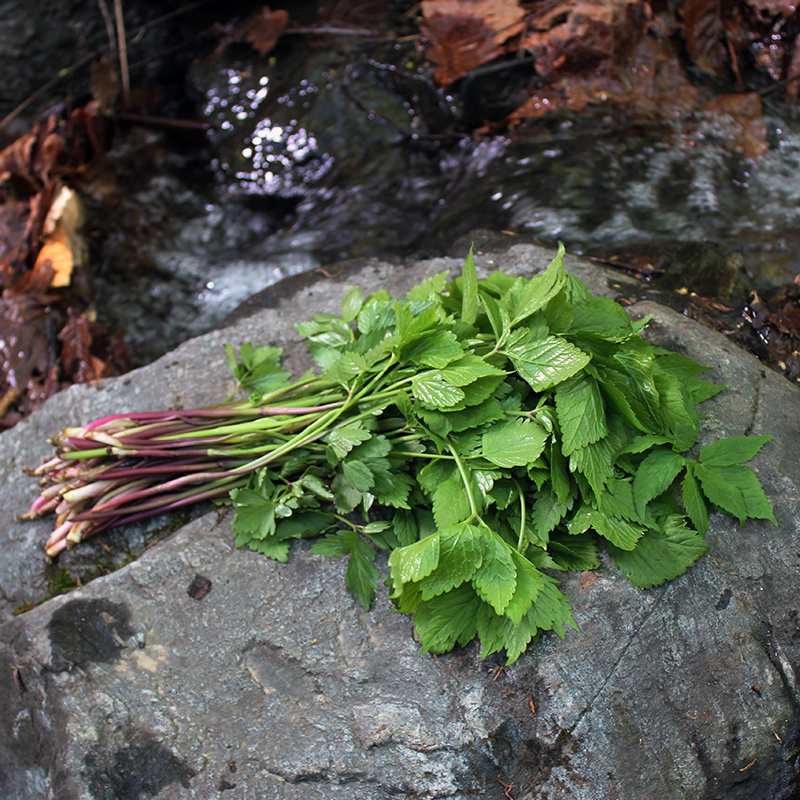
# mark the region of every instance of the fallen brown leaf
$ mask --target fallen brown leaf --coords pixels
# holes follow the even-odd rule
[[[583,591],[591,587],[599,578],[595,572],[589,571],[582,571],[580,578],[580,584],[579,593],[583,593]]]
[[[504,53],[504,45],[511,37],[520,33],[525,12],[515,0],[422,0],[421,7],[423,18],[420,29],[428,41],[427,56],[433,64],[435,80],[444,86],[450,85],[473,69],[494,60]]]
[[[707,72],[721,77],[725,75],[727,70],[727,55],[724,43],[724,28],[719,0],[684,0],[681,9],[683,20],[682,32],[689,56],[696,65]]]
[[[289,13],[283,9],[272,10],[269,6],[264,6],[240,22],[225,24],[215,24],[213,31],[219,41],[214,53],[218,57],[223,55],[232,44],[245,42],[251,44],[256,51],[263,57],[274,48],[289,22]]]

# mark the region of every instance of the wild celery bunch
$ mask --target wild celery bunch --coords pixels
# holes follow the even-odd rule
[[[60,517],[46,548],[51,555],[96,532],[188,503],[230,494],[236,543],[286,562],[292,538],[319,537],[311,552],[349,559],[344,580],[366,610],[382,578],[374,563],[377,550],[388,550],[390,597],[399,611],[411,613],[423,650],[440,653],[479,637],[484,655],[505,649],[510,664],[543,631],[574,626],[569,600],[560,592],[553,571],[597,569],[602,547],[633,586],[649,588],[683,574],[707,549],[708,503],[739,518],[775,518],[749,461],[770,437],[734,437],[701,447],[695,459],[684,455],[695,443],[701,422],[695,407],[723,389],[696,376],[706,368],[686,357],[650,346],[640,335],[648,320],[632,323],[618,303],[591,294],[586,285],[563,269],[563,247],[545,272],[527,280],[498,272],[479,282],[471,252],[458,279],[439,274],[414,287],[403,301],[351,288],[344,297],[340,315],[321,314],[297,327],[321,371],[292,382],[275,348],[243,346],[237,356],[228,348],[229,363],[249,399],[198,410],[116,415],[61,433],[58,456],[38,469],[46,486],[30,513],[55,510]]]

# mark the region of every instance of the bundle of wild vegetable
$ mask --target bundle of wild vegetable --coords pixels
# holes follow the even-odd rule
[[[50,555],[99,531],[203,499],[231,495],[236,543],[285,562],[292,538],[321,536],[311,552],[349,559],[344,579],[366,609],[381,577],[373,563],[377,549],[389,550],[391,598],[400,611],[412,613],[423,649],[441,653],[480,636],[484,655],[504,649],[511,663],[541,631],[574,625],[568,600],[559,592],[552,571],[596,569],[601,545],[633,585],[648,588],[682,574],[706,550],[707,502],[743,521],[749,516],[775,520],[755,473],[745,465],[770,437],[734,437],[701,447],[696,460],[682,455],[696,442],[700,419],[694,407],[722,389],[695,376],[705,368],[688,358],[652,347],[639,335],[647,321],[632,324],[620,305],[592,294],[582,282],[564,271],[561,251],[547,271],[529,280],[497,272],[479,282],[471,254],[460,278],[448,283],[444,274],[425,281],[399,302],[381,291],[367,297],[355,287],[345,295],[340,316],[321,314],[298,327],[322,373],[294,381],[280,368],[277,348],[242,346],[238,359],[228,347],[230,365],[250,399],[192,411],[115,415],[60,434],[58,455],[36,471],[46,485],[31,514],[54,510],[60,517],[46,548]]]

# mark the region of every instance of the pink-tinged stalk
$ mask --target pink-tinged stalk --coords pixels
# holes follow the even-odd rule
[[[77,451],[98,449],[97,442],[86,439],[74,437],[68,437],[67,441],[72,449]]]
[[[45,553],[48,557],[53,558],[66,549],[68,543],[66,537],[65,537],[51,545],[47,545],[45,549]]]
[[[107,490],[119,484],[119,480],[100,480],[98,481],[93,481],[84,485],[69,490],[63,493],[62,499],[68,503],[75,503],[95,497],[102,494]]]
[[[79,521],[74,524],[66,536],[67,546],[80,543],[83,539],[84,534],[89,528],[91,523],[84,521]]]
[[[226,485],[247,475],[251,470],[244,470],[232,471],[228,473],[203,473],[196,475],[190,475],[161,484],[140,489],[136,491],[121,493],[106,501],[97,504],[91,509],[76,517],[76,519],[87,519],[93,516],[103,516],[120,513],[119,506],[159,495],[169,495],[176,489],[200,482],[209,482],[216,483],[221,480]],[[150,507],[145,503],[144,508]],[[190,496],[198,496],[194,494]]]
[[[41,492],[40,496],[46,500],[54,498],[60,499],[62,491],[65,488],[63,483],[57,483],[46,487]]]
[[[29,511],[20,517],[22,519],[32,519],[38,516],[55,511],[60,501],[59,496],[48,498],[40,495],[32,503]]]
[[[176,500],[166,504],[142,510],[138,512],[121,516],[114,520],[101,523],[97,529],[93,528],[83,538],[88,538],[102,531],[145,519],[201,501],[215,498],[229,493],[235,486],[225,485]]]
[[[168,474],[172,474],[182,472],[191,473],[197,470],[199,457],[195,463],[177,464],[173,465],[171,464],[148,466],[138,466],[118,468],[111,467],[106,474],[109,478],[119,479],[151,475]],[[227,471],[235,465],[222,461],[216,462],[221,471]],[[240,460],[242,465],[247,462],[244,459]]]
[[[152,412],[141,412],[111,415],[97,419],[84,426],[84,430],[92,430],[104,425],[121,420],[133,422],[151,422],[183,420],[195,417],[210,419],[235,415],[236,410],[249,407],[249,404],[239,401],[228,406],[221,405],[203,408],[186,410],[176,410]]]
[[[45,462],[32,470],[32,474],[37,477],[43,476],[48,473],[58,470],[66,466],[68,462],[63,461],[60,457],[54,455],[54,457]]]
[[[156,422],[170,422],[176,420],[188,422],[194,419],[207,420],[222,418],[249,417],[304,414],[334,409],[344,405],[344,400],[322,405],[305,407],[289,406],[254,406],[246,401],[239,401],[227,406],[223,405],[187,410],[147,412],[111,415],[94,420],[83,427],[82,431],[91,431],[118,421],[151,423]]]
[[[66,539],[66,537],[73,525],[72,521],[68,520],[57,526],[50,535],[45,545],[47,550],[61,541]]]

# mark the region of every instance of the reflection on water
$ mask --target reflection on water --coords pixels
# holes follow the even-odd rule
[[[482,138],[461,134],[455,101],[430,83],[424,73],[406,67],[402,49],[393,48],[377,57],[310,49],[295,60],[207,61],[194,77],[204,116],[211,123],[210,156],[190,182],[182,169],[170,173],[168,158],[160,166],[162,173],[128,197],[139,231],[124,240],[127,247],[137,238],[135,274],[121,277],[109,303],[149,357],[213,326],[236,303],[287,275],[351,256],[435,256],[475,228],[517,231],[550,243],[560,240],[573,252],[608,251],[656,241],[710,241],[739,253],[754,287],[789,281],[800,271],[800,129],[777,118],[767,119],[769,152],[751,161],[733,151],[725,127],[708,120],[695,126],[690,138],[654,126],[622,127],[609,115],[552,115],[525,132]],[[153,323],[131,299],[130,281],[139,281],[159,315]]]

